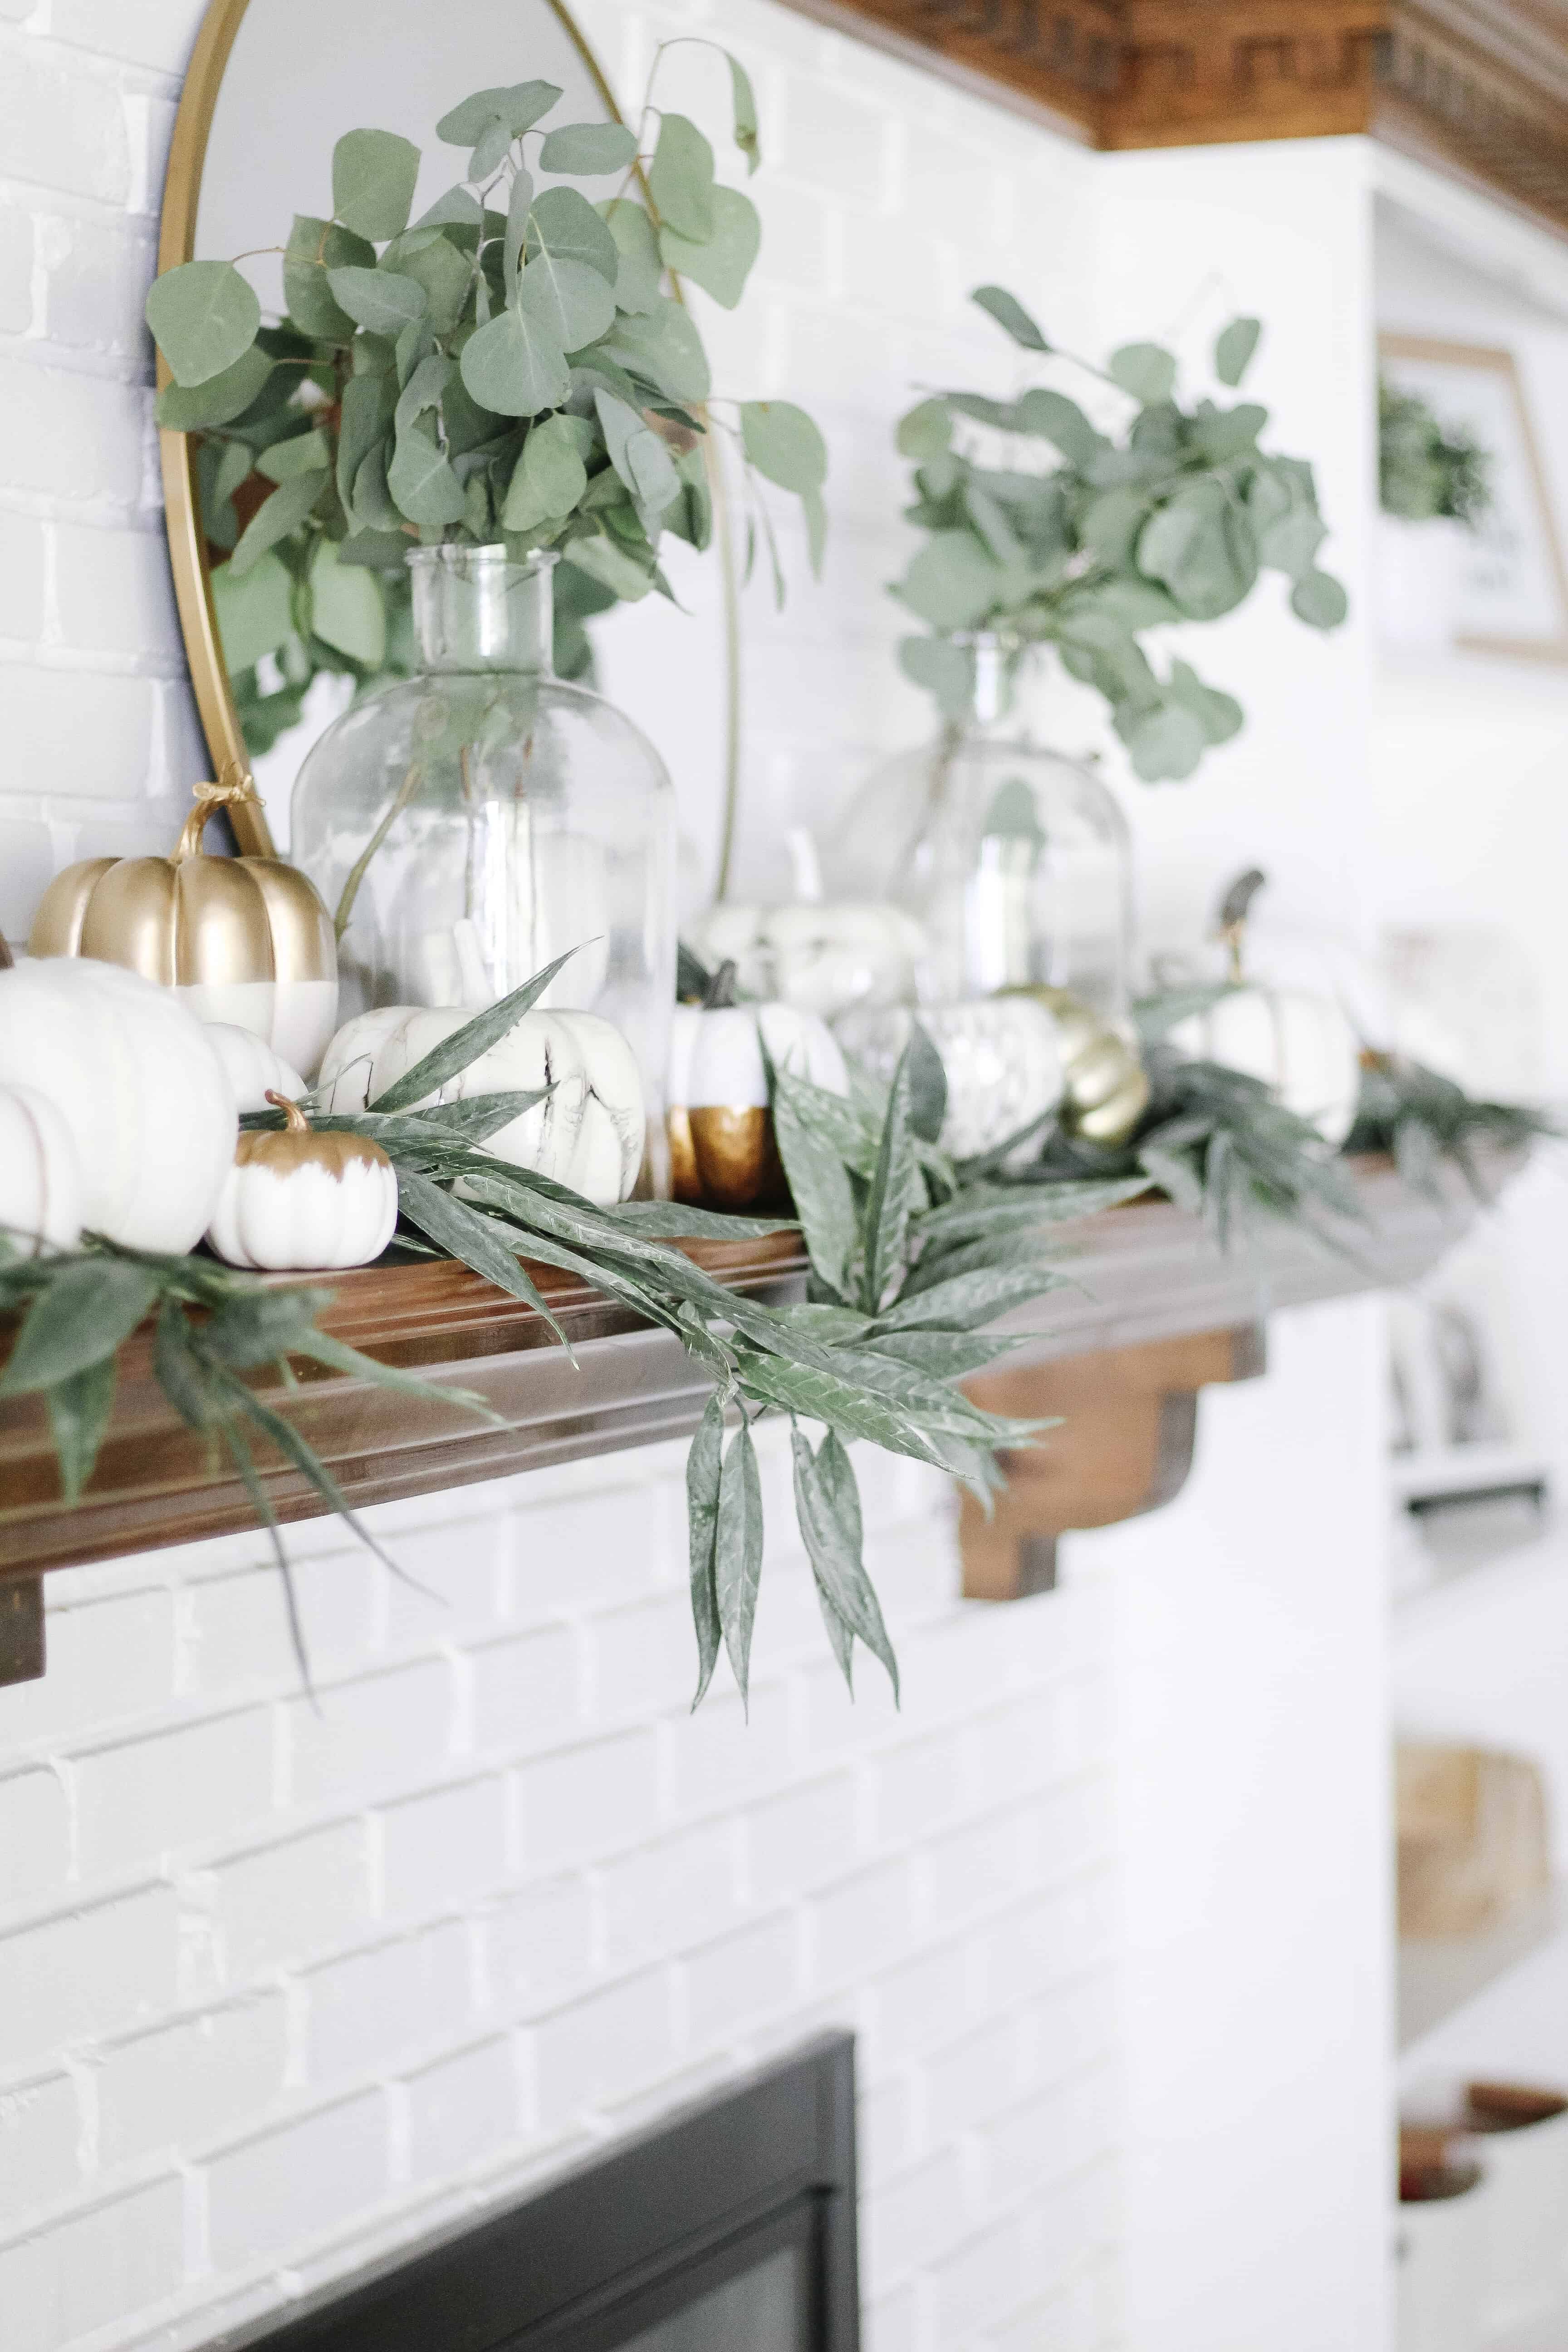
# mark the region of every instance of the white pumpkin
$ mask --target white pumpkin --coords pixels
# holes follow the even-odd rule
[[[1220,997],[1208,1011],[1187,1019],[1169,1033],[1169,1044],[1189,1057],[1215,1062],[1269,1085],[1287,1108],[1314,1126],[1331,1146],[1339,1147],[1353,1125],[1360,1088],[1360,1047],[1357,1034],[1342,1009],[1331,998],[1297,991],[1243,985]]]
[[[533,1011],[524,1015],[504,1037],[421,1104],[455,1101],[486,1094],[553,1087],[548,1098],[488,1139],[484,1150],[569,1186],[603,1207],[627,1198],[637,1182],[646,1147],[646,1110],[639,1070],[630,1045],[611,1023],[590,1013]],[[340,1029],[323,1057],[317,1088],[329,1110],[361,1111],[474,1015],[468,1009],[401,1006],[363,1013]]]
[[[913,993],[915,967],[927,950],[926,935],[917,920],[887,903],[793,903],[773,908],[720,903],[686,927],[696,951],[715,967],[734,961],[738,984],[749,995],[781,1002],[826,1020],[856,1005],[888,1006],[906,1000]]]
[[[237,1127],[233,1092],[222,1063],[198,1020],[174,994],[119,966],[64,955],[26,962],[0,974],[0,1083],[34,1087],[54,1103],[72,1138],[82,1179],[82,1226],[126,1246],[174,1255],[190,1250],[204,1232],[233,1156]]]
[[[987,1152],[1058,1108],[1064,1092],[1063,1060],[1058,1024],[1049,1010],[1030,996],[1005,996],[918,1008],[918,1014],[904,1007],[847,1015],[836,1025],[841,1043],[876,1075],[890,1079],[917,1017],[938,1052],[947,1080],[947,1106],[939,1140],[942,1149],[960,1160]]]
[[[31,1086],[0,1085],[0,1237],[29,1256],[74,1250],[81,1238],[82,1177],[75,1146],[65,1119],[50,1098]]]
[[[671,1033],[668,1094],[670,1105],[686,1108],[767,1107],[769,1099],[764,1052],[776,1067],[787,1069],[841,1097],[849,1091],[842,1049],[824,1021],[785,1003],[715,1006],[680,1005],[675,1009]]]
[[[315,1134],[295,1103],[288,1101],[286,1129],[241,1133],[206,1235],[210,1245],[229,1265],[251,1270],[338,1270],[368,1264],[384,1250],[395,1229],[398,1203],[396,1172],[381,1146],[364,1138],[342,1133]]]
[[[205,1031],[224,1066],[235,1096],[237,1111],[242,1116],[266,1109],[268,1092],[294,1101],[302,1097],[308,1091],[304,1079],[265,1040],[249,1030],[227,1022],[203,1022]]]

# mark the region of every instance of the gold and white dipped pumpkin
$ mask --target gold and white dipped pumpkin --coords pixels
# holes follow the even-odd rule
[[[269,1096],[275,1094],[291,1101],[300,1099],[309,1091],[301,1076],[261,1038],[234,1024],[204,1021],[204,1030],[222,1063],[235,1094],[237,1111],[242,1116],[265,1110]]]
[[[82,1178],[75,1145],[65,1119],[51,1099],[33,1086],[0,1084],[0,1236],[26,1257],[75,1250],[81,1237]]]
[[[244,786],[203,786],[171,857],[93,858],[68,866],[47,887],[35,916],[28,949],[33,958],[82,957],[121,966],[174,992],[202,1020],[236,1024],[266,1041],[292,1068],[313,1072],[337,1020],[336,947],[331,920],[310,880],[294,866],[275,858],[207,856],[200,850],[204,827],[218,805],[248,795]]]
[[[947,1083],[947,1104],[939,1141],[943,1150],[961,1160],[989,1151],[1023,1129],[1041,1121],[1063,1101],[1063,1058],[1058,1024],[1051,1013],[1030,993],[909,1009],[904,1007],[846,1015],[836,1026],[840,1041],[878,1076],[890,1079],[917,1017],[941,1058]]]
[[[552,1088],[547,1098],[501,1129],[480,1148],[494,1156],[561,1181],[603,1207],[628,1199],[637,1181],[646,1146],[646,1112],[640,1073],[629,1043],[615,1025],[593,1013],[531,1011],[504,1036],[421,1104],[455,1101],[488,1094]],[[333,1037],[321,1064],[317,1087],[327,1108],[340,1113],[363,1110],[425,1056],[474,1017],[470,1009],[398,1006],[369,1011],[348,1022]]]
[[[716,977],[706,1003],[677,1006],[671,1034],[668,1121],[673,1196],[690,1204],[731,1211],[782,1203],[787,1193],[773,1132],[766,1064],[793,1072],[827,1091],[846,1096],[849,1086],[842,1051],[826,1024],[814,1014],[783,1003],[735,1004],[731,999],[735,966],[726,962]]]
[[[380,1145],[364,1137],[338,1132],[315,1133],[296,1104],[275,1094],[269,1098],[287,1114],[283,1131],[250,1130],[240,1135],[205,1237],[217,1255],[233,1266],[261,1271],[307,1271],[343,1269],[369,1264],[385,1249],[395,1228],[398,1202],[396,1171]]]
[[[237,1124],[233,1093],[222,1063],[199,1022],[175,996],[117,965],[72,957],[26,961],[0,974],[0,1083],[34,1087],[51,1100],[71,1135],[81,1175],[81,1225],[125,1246],[174,1255],[189,1251],[203,1234],[234,1152]]]

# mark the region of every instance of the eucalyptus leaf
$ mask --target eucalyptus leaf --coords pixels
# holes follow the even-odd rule
[[[673,461],[663,441],[646,425],[640,415],[613,396],[601,392],[595,395],[595,404],[613,468],[638,501],[653,513],[661,513],[679,493],[680,484]]]
[[[645,314],[653,313],[661,297],[662,268],[657,235],[644,207],[629,199],[616,199],[600,208],[616,247],[618,258],[614,289],[617,308],[624,311]]]
[[[378,243],[395,236],[407,226],[420,161],[419,150],[408,141],[393,133],[370,128],[346,131],[336,142],[332,157],[333,213],[350,231]]]
[[[534,201],[527,226],[526,253],[584,264],[595,270],[613,291],[618,275],[620,249],[608,225],[581,193],[567,186],[546,189]]]
[[[561,346],[539,320],[518,309],[508,309],[481,327],[464,344],[459,362],[463,383],[476,402],[503,416],[532,416],[562,405],[571,392],[570,373]]]
[[[380,583],[369,569],[341,562],[335,542],[322,536],[312,553],[309,575],[311,601],[311,626],[314,634],[372,673],[380,670],[386,652],[386,606]]]
[[[761,473],[782,488],[802,495],[822,488],[828,470],[827,450],[820,431],[806,413],[792,403],[779,401],[742,403],[739,416],[746,457]]]
[[[1015,297],[1000,287],[989,285],[974,289],[970,299],[988,313],[1019,346],[1039,353],[1048,352],[1051,348],[1033,317]]]
[[[252,345],[231,365],[199,384],[188,387],[176,383],[166,385],[157,397],[156,422],[166,429],[184,432],[225,425],[242,415],[259,396],[272,372],[273,362],[258,345]]]
[[[761,247],[761,224],[756,209],[743,194],[716,184],[712,191],[712,227],[708,238],[695,241],[667,223],[658,235],[658,254],[666,266],[695,282],[725,308],[737,308]]]
[[[946,454],[952,444],[953,430],[952,412],[946,400],[937,397],[925,399],[906,414],[897,427],[896,445],[900,454],[920,464]]]
[[[616,313],[613,287],[595,267],[584,261],[542,251],[523,268],[518,287],[518,303],[521,311],[537,321],[563,352],[576,351],[604,336],[613,325]]]
[[[399,430],[387,475],[387,490],[402,514],[422,527],[449,525],[465,519],[465,491],[431,429],[416,422]]]
[[[228,561],[236,579],[242,577],[266,551],[291,536],[310,515],[331,478],[324,468],[299,475],[278,486],[257,509]]]
[[[540,152],[540,165],[548,172],[585,176],[604,175],[622,170],[637,156],[637,137],[624,123],[589,122],[555,127],[546,133]]]
[[[330,271],[337,268],[354,267],[374,270],[377,260],[374,245],[336,224],[310,215],[295,215],[283,260],[284,296],[289,318],[304,334],[332,342],[348,342],[353,335],[355,322],[333,298],[330,283]]]
[[[898,588],[902,601],[923,620],[938,630],[950,631],[975,627],[994,611],[1005,589],[1005,575],[976,537],[968,530],[935,531],[912,559]]]
[[[1174,356],[1160,346],[1146,341],[1124,345],[1112,353],[1108,364],[1110,375],[1121,387],[1144,404],[1169,401],[1177,373]]]
[[[306,474],[327,472],[331,453],[325,435],[317,429],[304,431],[271,444],[257,459],[255,471],[277,485]]]
[[[588,479],[574,427],[578,421],[560,414],[542,418],[529,431],[508,488],[501,518],[505,530],[527,532],[542,523],[569,516],[580,501]]]
[[[514,175],[510,191],[503,240],[503,289],[508,302],[515,302],[521,258],[526,240],[529,220],[534,199],[534,184],[531,175],[525,170],[519,169]]]
[[[337,489],[344,509],[352,508],[354,478],[362,463],[392,425],[398,394],[393,376],[366,374],[350,377],[341,395],[338,442],[335,463]]]
[[[711,146],[700,130],[685,116],[672,112],[662,115],[658,141],[647,175],[649,191],[661,225],[699,244],[709,242],[715,230],[714,162]]]
[[[474,147],[492,121],[501,121],[510,138],[521,136],[552,109],[563,95],[560,88],[542,79],[514,85],[486,89],[475,93],[438,119],[436,135],[445,142],[459,147]]]
[[[395,337],[410,323],[423,319],[427,307],[425,289],[412,278],[393,271],[353,266],[327,269],[327,280],[334,302],[356,323],[374,334]]]
[[[177,383],[184,388],[201,385],[230,370],[250,348],[260,324],[260,309],[255,291],[231,262],[202,259],[180,265],[154,278],[144,304],[146,320]]]
[[[1230,321],[1220,332],[1215,345],[1214,360],[1215,374],[1223,384],[1233,388],[1240,384],[1254,355],[1261,336],[1261,322],[1254,317],[1239,317]]]
[[[650,313],[618,317],[613,334],[602,347],[606,354],[650,381],[669,400],[700,403],[708,398],[711,386],[708,361],[696,328],[687,312],[671,299],[660,297],[657,308]]]
[[[757,110],[752,86],[746,69],[731,53],[725,51],[731,84],[733,136],[736,146],[746,157],[749,176],[755,172],[761,162]]]
[[[1348,594],[1340,582],[1320,569],[1310,569],[1297,579],[1291,592],[1290,605],[1296,615],[1309,625],[1325,631],[1340,626],[1347,617],[1349,607]]]
[[[236,572],[232,561],[215,567],[211,574],[214,608],[226,663],[231,675],[237,675],[282,646],[293,632],[293,579],[276,553],[263,552],[245,572]]]

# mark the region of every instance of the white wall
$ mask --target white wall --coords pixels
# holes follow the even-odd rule
[[[389,1587],[328,1528],[303,1536],[321,1717],[298,1696],[261,1547],[248,1538],[52,1578],[49,1678],[0,1696],[0,2301],[5,2352],[169,2352],[534,2170],[829,2018],[864,2030],[868,2280],[874,2352],[1160,2352],[1278,2339],[1290,2279],[1323,2344],[1379,2352],[1381,2251],[1363,2190],[1382,2119],[1373,2069],[1386,1933],[1369,1843],[1380,1732],[1366,1496],[1378,1430],[1358,1406],[1377,1356],[1372,1319],[1361,1308],[1289,1325],[1268,1382],[1206,1402],[1199,1484],[1170,1513],[1097,1540],[1105,1580],[1016,1610],[962,1608],[947,1524],[924,1482],[884,1467],[868,1487],[874,1553],[910,1680],[900,1719],[868,1682],[853,1716],[836,1692],[797,1562],[772,1561],[752,1730],[722,1696],[689,1720],[677,1455],[664,1451],[384,1513],[400,1558],[449,1596],[438,1610]],[[1010,383],[1009,347],[963,299],[982,279],[1009,282],[1078,348],[1251,307],[1272,324],[1257,378],[1287,446],[1320,456],[1339,565],[1356,581],[1354,512],[1367,477],[1364,152],[1354,142],[1098,159],[761,0],[588,3],[584,16],[628,90],[659,31],[722,30],[755,73],[769,165],[753,185],[768,227],[752,327],[710,321],[722,386],[801,397],[829,432],[835,532],[826,588],[748,598],[748,873],[765,877],[780,824],[829,814],[867,757],[919,735],[928,714],[891,665],[900,613],[879,592],[903,561],[890,421],[920,382]],[[197,0],[0,0],[0,709],[13,759],[0,784],[0,921],[21,929],[47,870],[80,850],[160,845],[199,770],[157,534],[141,303],[166,128]],[[1327,643],[1279,618],[1274,593],[1203,644],[1204,668],[1242,692],[1253,726],[1194,786],[1132,797],[1161,925],[1194,926],[1220,878],[1256,856],[1307,912],[1352,898],[1363,792],[1362,623]],[[713,581],[686,567],[693,619],[647,605],[605,629],[605,678],[664,745],[695,837],[711,841],[718,770]],[[1281,1937],[1248,1886],[1279,1887],[1281,1814],[1320,1910]],[[1255,2194],[1239,2249],[1226,2200],[1271,2172],[1351,2183],[1332,2207]],[[679,50],[670,84],[723,100],[719,69]],[[1344,1763],[1324,1777],[1320,1724],[1331,1716]]]

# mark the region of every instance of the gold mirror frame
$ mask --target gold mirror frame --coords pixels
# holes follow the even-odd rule
[[[238,720],[218,631],[200,508],[193,436],[160,426],[159,442],[170,562],[190,677],[216,782],[229,786],[250,775],[250,758]],[[194,259],[198,202],[208,141],[224,70],[250,0],[212,0],[197,34],[176,113],[164,183],[157,259],[159,274]],[[241,854],[271,857],[277,855],[260,798],[251,796],[230,805],[227,814]],[[157,352],[156,384],[160,393],[174,380],[166,360]]]

